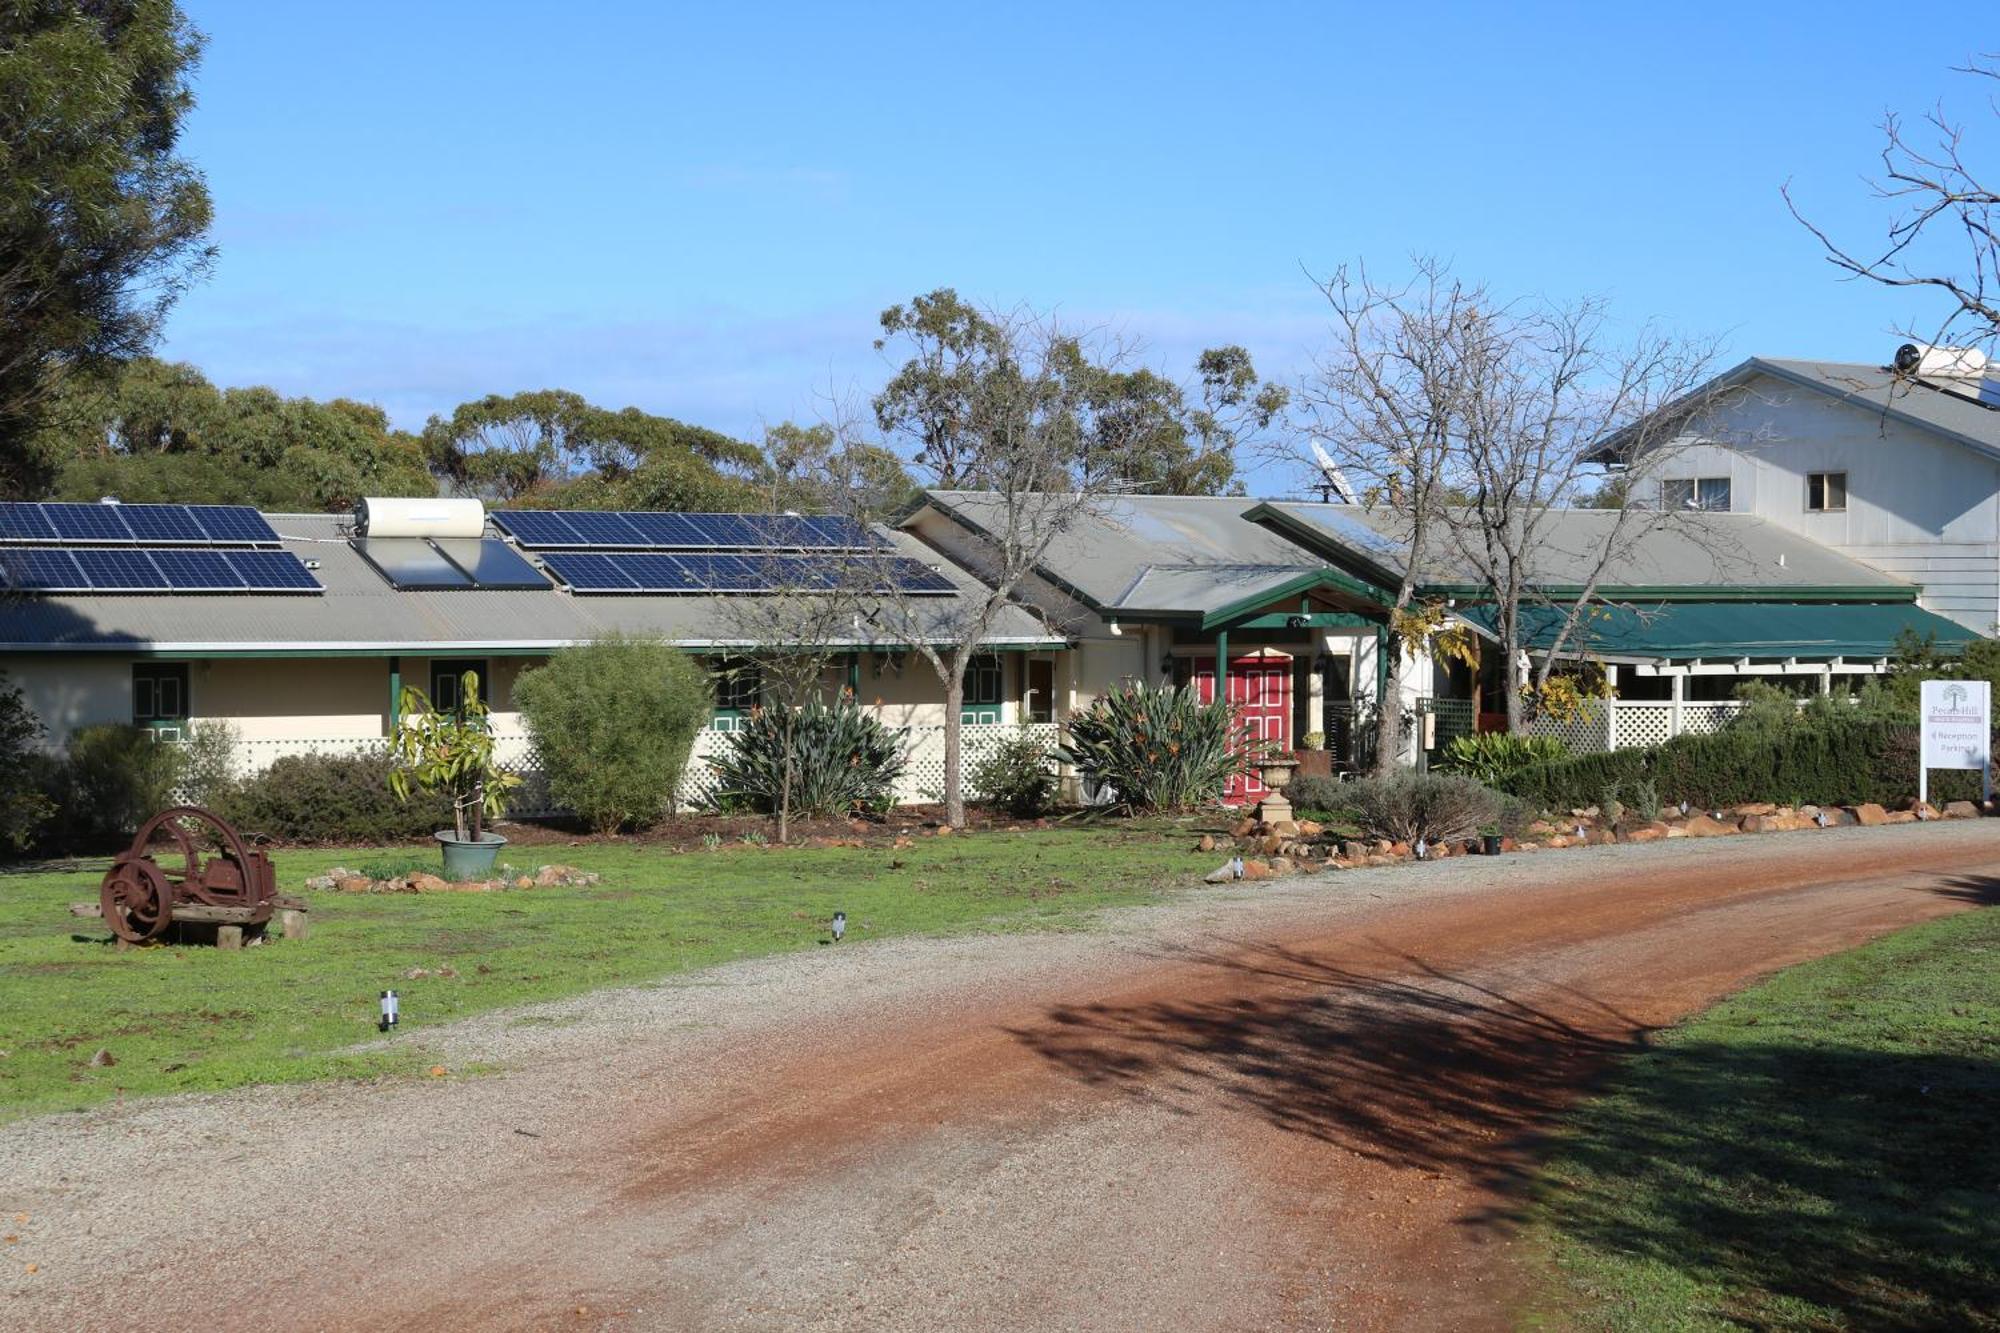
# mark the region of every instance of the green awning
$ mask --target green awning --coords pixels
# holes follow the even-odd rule
[[[1600,657],[1673,660],[1750,658],[1822,661],[1839,657],[1869,659],[1891,656],[1904,630],[1935,638],[1939,648],[1949,651],[1981,636],[1957,623],[1908,603],[1722,602],[1673,602],[1595,605],[1564,647],[1564,655],[1581,652]],[[1534,605],[1523,609],[1523,644],[1531,650],[1546,649],[1563,623],[1563,610]],[[1463,607],[1458,614],[1490,631],[1494,622],[1492,607]]]

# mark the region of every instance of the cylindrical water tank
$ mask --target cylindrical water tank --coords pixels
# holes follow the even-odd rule
[[[484,531],[485,515],[482,502],[476,499],[436,498],[369,497],[359,500],[354,511],[357,534],[372,537],[479,537]]]

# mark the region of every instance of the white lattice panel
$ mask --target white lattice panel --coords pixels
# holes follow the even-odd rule
[[[1610,748],[1610,730],[1609,715],[1605,700],[1585,701],[1578,715],[1572,718],[1560,719],[1546,714],[1539,716],[1530,723],[1530,734],[1556,736],[1574,753],[1594,753]]]
[[[1614,702],[1609,710],[1612,727],[1611,748],[1618,749],[1654,746],[1665,742],[1673,736],[1672,704]]]
[[[1720,730],[1730,722],[1742,708],[1741,703],[1736,701],[1683,704],[1682,733],[1687,734],[1708,734]]]

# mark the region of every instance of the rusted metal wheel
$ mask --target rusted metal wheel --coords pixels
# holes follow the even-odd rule
[[[164,873],[149,860],[131,858],[127,855],[119,858],[105,876],[100,888],[100,899],[103,917],[117,936],[135,943],[157,938],[164,934],[171,922],[173,890]]]

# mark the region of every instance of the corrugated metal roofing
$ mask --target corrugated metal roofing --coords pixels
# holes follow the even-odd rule
[[[555,590],[398,592],[346,543],[347,515],[269,515],[287,550],[320,565],[315,572],[326,591],[320,596],[175,595],[12,596],[0,600],[0,652],[64,650],[165,652],[190,654],[289,650],[364,653],[488,651],[544,651],[590,640],[610,631],[659,636],[692,647],[737,643],[743,636],[724,609],[727,598],[704,596],[575,596]],[[988,638],[995,643],[1061,643],[1025,610],[1004,610]],[[976,581],[909,535],[882,528],[903,553],[937,566],[960,589],[978,588]],[[934,638],[963,607],[963,598],[953,595],[922,600]]]
[[[1770,522],[1749,514],[1690,512],[1665,515],[1619,541],[1627,546],[1605,567],[1600,582],[1608,594],[1622,588],[1704,587],[1776,589],[1826,587],[1880,590],[1885,595],[1908,596],[1911,586]],[[1614,510],[1572,509],[1551,511],[1542,518],[1533,558],[1532,581],[1548,588],[1579,586],[1588,579],[1620,515]],[[1396,539],[1400,522],[1397,514],[1357,506],[1275,502],[1265,507],[1326,541],[1388,566],[1399,577],[1407,546]],[[1430,561],[1429,580],[1444,585],[1478,582],[1475,571],[1464,558],[1446,550]]]
[[[1599,608],[1588,625],[1582,646],[1598,657],[1678,661],[1734,658],[1828,660],[1837,657],[1870,660],[1891,656],[1903,632],[1935,636],[1940,647],[1951,648],[1980,637],[1961,625],[1907,603],[1790,603],[1757,601],[1751,602],[1620,604]],[[1523,608],[1523,640],[1529,648],[1547,648],[1561,627],[1563,611],[1540,605]],[[1461,614],[1490,632],[1495,619],[1491,607],[1472,607]]]
[[[1323,562],[1300,546],[1242,517],[1256,502],[1238,497],[1119,497],[1096,502],[1050,547],[1043,568],[1102,610],[1157,613],[1202,612],[1224,607],[1260,589],[1324,568]],[[929,503],[980,530],[999,522],[1002,501],[991,492],[932,491]]]

